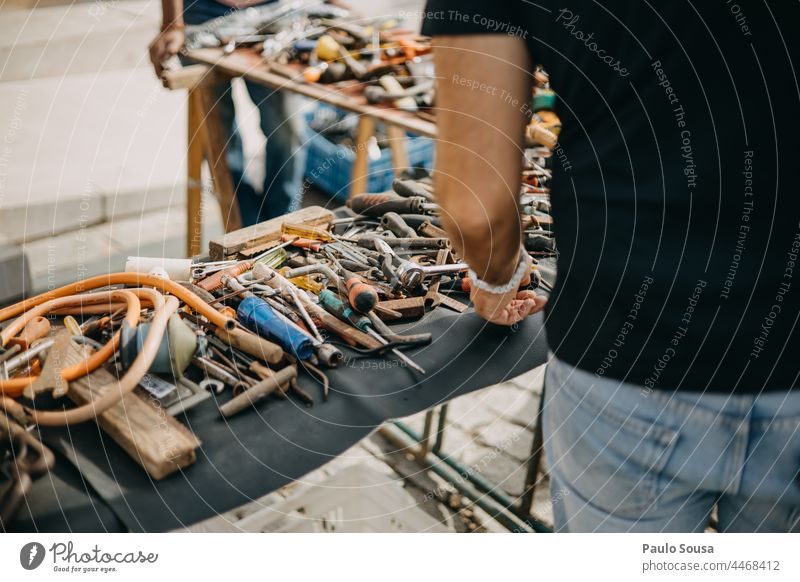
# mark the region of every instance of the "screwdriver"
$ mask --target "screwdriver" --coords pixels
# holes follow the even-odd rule
[[[368,317],[354,313],[352,309],[344,305],[340,298],[329,290],[323,290],[319,295],[320,303],[325,309],[342,320],[352,324],[357,328],[373,337],[384,346],[390,343],[373,329],[372,323]],[[400,351],[395,348],[389,348],[389,351],[408,366],[422,374],[426,374],[425,370],[418,365]]]
[[[198,287],[209,292],[213,292],[222,288],[223,284],[223,278],[228,277],[234,278],[252,269],[255,264],[263,260],[270,255],[292,244],[297,239],[294,237],[284,243],[270,248],[259,255],[249,260],[242,261],[220,270],[196,283]]]
[[[363,281],[363,279],[357,276],[343,267],[333,254],[326,249],[326,254],[333,263],[341,272],[345,281],[345,287],[347,291],[348,300],[351,306],[357,311],[364,314],[368,313],[375,307],[378,302],[378,294],[374,287]]]
[[[365,314],[371,311],[376,305],[378,301],[378,294],[374,287],[366,283],[361,278],[343,269],[345,276],[345,283],[348,293],[348,299],[351,306],[357,311]]]

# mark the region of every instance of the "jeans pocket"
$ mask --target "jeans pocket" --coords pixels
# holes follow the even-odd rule
[[[565,482],[570,484],[585,502],[622,517],[636,517],[656,503],[666,481],[661,475],[677,442],[678,432],[662,424],[651,422],[635,414],[638,390],[630,386],[621,386],[625,389],[612,400],[594,392],[591,385],[584,385],[579,374],[561,384],[548,381],[546,385],[545,438],[548,444],[551,469]]]

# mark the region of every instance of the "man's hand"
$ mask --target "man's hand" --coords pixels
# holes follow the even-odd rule
[[[488,321],[498,325],[511,326],[542,310],[547,302],[547,297],[539,296],[532,290],[514,291],[502,295],[489,293],[474,287],[471,297],[476,313]]]
[[[517,289],[504,294],[489,293],[473,285],[470,297],[476,312],[483,318],[492,323],[509,326],[514,325],[528,316],[537,313],[543,309],[547,301],[546,297],[537,295],[534,291],[528,290],[521,291]],[[527,273],[520,282],[521,286],[529,285],[531,278]],[[529,256],[525,253],[524,258],[529,271],[532,262]]]
[[[184,44],[185,38],[185,34],[183,28],[175,27],[168,27],[161,32],[153,41],[150,45],[149,50],[150,59],[153,65],[156,75],[160,78],[163,72],[163,63],[178,53]]]

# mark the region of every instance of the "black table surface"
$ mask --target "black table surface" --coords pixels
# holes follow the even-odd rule
[[[441,306],[421,320],[401,327],[412,332],[432,332],[432,345],[405,352],[428,372],[423,376],[391,359],[347,359],[344,366],[328,371],[332,389],[328,401],[322,402],[320,384],[307,373],[301,373],[300,385],[314,396],[315,404],[308,408],[296,399],[263,401],[255,408],[226,420],[221,417],[212,398],[178,417],[203,441],[195,464],[156,482],[94,423],[41,431],[43,440],[57,452],[57,462],[54,471],[36,482],[15,522],[0,525],[5,531],[145,531],[166,531],[188,525],[229,510],[267,494],[325,464],[368,435],[387,420],[399,418],[442,404],[457,396],[510,379],[545,362],[547,351],[541,313],[512,328],[488,324],[470,310],[460,315]]]

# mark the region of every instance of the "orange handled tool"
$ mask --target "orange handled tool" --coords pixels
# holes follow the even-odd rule
[[[374,308],[378,301],[378,294],[374,287],[366,283],[360,278],[351,274],[347,274],[347,278],[345,283],[348,293],[348,300],[353,309],[361,313],[366,314]]]
[[[230,267],[223,269],[196,283],[197,286],[206,291],[213,292],[222,288],[222,279],[227,276],[234,278],[243,273],[249,270],[253,267],[253,261],[243,261]]]

